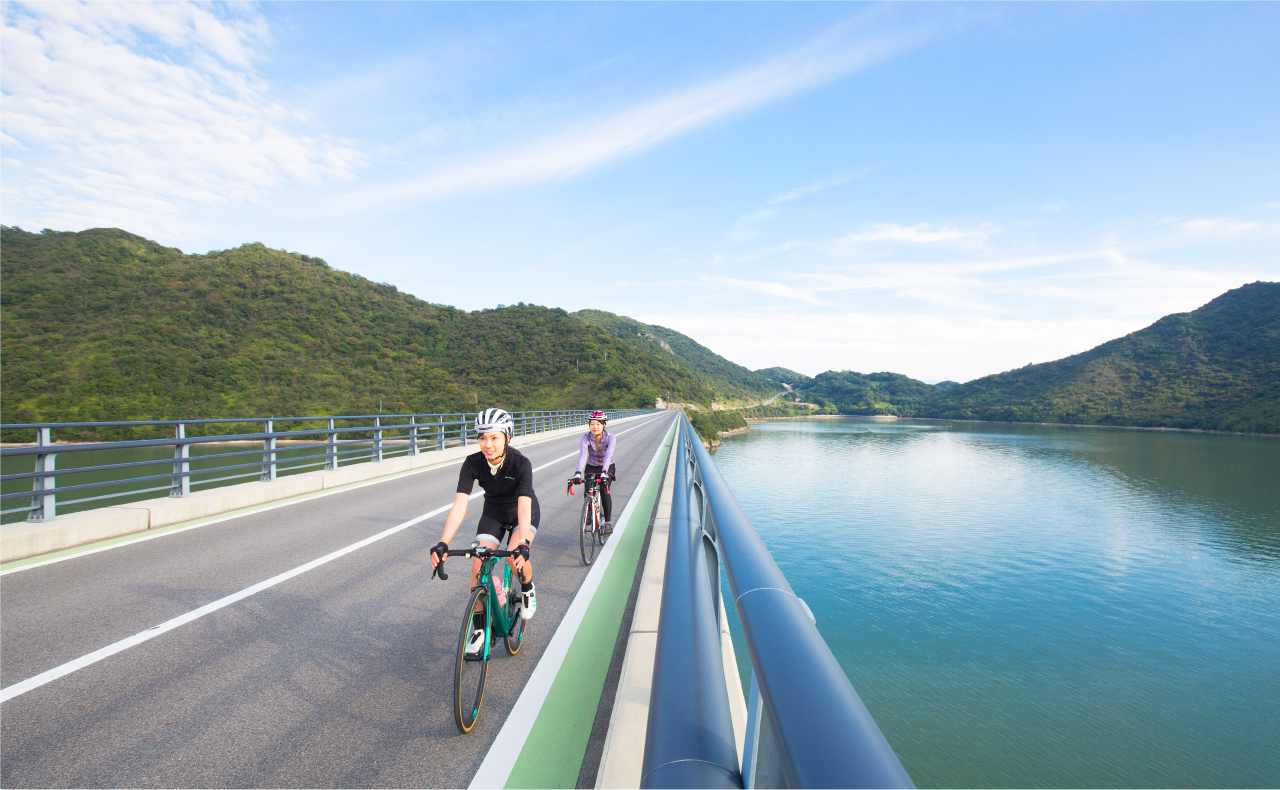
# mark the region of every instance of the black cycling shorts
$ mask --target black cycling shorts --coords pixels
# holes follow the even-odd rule
[[[513,532],[518,525],[515,511],[505,514],[491,512],[487,509],[481,516],[477,528],[477,540],[484,536],[490,539],[484,542],[490,543],[494,546],[500,546],[509,533]],[[534,508],[531,515],[531,524],[535,537],[540,519],[540,514],[538,509]]]

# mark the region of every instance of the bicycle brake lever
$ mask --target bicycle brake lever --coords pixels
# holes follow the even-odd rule
[[[433,577],[437,576],[442,580],[447,581],[448,577],[444,570],[444,564],[443,557],[439,563],[433,571]]]

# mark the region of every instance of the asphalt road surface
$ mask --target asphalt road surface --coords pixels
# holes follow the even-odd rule
[[[17,787],[458,787],[469,783],[586,574],[574,529],[582,498],[565,496],[564,482],[574,470],[578,435],[522,447],[536,468],[572,453],[535,474],[542,523],[533,552],[539,607],[517,657],[496,649],[480,721],[470,735],[459,735],[452,720],[450,687],[458,632],[468,593],[466,560],[454,560],[448,582],[430,578],[429,548],[438,541],[446,514],[442,513],[0,704],[0,786]],[[458,462],[448,466],[51,564],[0,576],[0,685],[6,688],[448,504],[456,487]],[[617,481],[613,486],[615,517],[622,512],[669,426],[670,415],[618,424]],[[474,499],[453,546],[468,546],[482,503]]]

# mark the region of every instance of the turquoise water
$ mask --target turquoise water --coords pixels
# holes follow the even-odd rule
[[[1104,429],[845,419],[763,422],[716,451],[714,459],[796,592],[814,611],[819,629],[916,783],[922,787],[1275,787],[1280,785],[1280,439]],[[744,680],[750,668],[739,633],[737,647]],[[822,561],[809,556],[816,545],[830,550]]]

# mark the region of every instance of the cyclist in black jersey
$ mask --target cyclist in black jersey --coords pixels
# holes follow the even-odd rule
[[[533,486],[533,469],[530,460],[510,445],[514,427],[510,414],[500,409],[490,408],[476,416],[475,425],[480,451],[467,457],[461,467],[454,502],[446,521],[441,540],[431,551],[431,564],[434,569],[448,550],[448,545],[465,517],[474,484],[478,482],[485,492],[483,510],[478,524],[476,542],[497,549],[510,532],[509,549],[518,553],[507,560],[522,585],[521,616],[527,620],[536,612],[536,595],[529,552],[539,521],[539,505]],[[480,584],[481,559],[473,557],[472,585]]]

